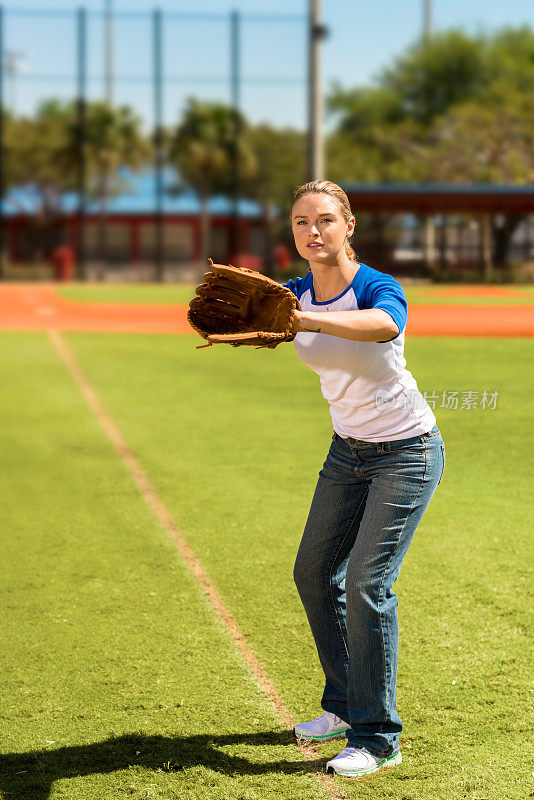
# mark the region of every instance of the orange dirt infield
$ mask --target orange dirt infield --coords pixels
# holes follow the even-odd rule
[[[421,294],[434,294],[440,297],[500,297],[504,298],[513,297],[520,297],[524,298],[531,297],[534,293],[534,289],[530,289],[523,290],[511,287],[507,287],[479,285],[451,286],[442,285],[417,285],[409,288]]]
[[[57,295],[52,285],[11,284],[0,286],[0,328],[34,330],[77,330],[115,332],[177,333],[191,332],[186,317],[186,308],[181,306],[82,302],[67,300]]]
[[[58,296],[53,285],[43,284],[0,284],[0,328],[15,330],[77,330],[109,332],[164,333],[180,333],[191,332],[186,316],[187,308],[183,306],[79,302],[67,300]],[[408,335],[421,336],[530,337],[534,336],[534,306],[482,306],[418,305],[413,304],[409,306]],[[480,294],[494,287],[480,287]]]

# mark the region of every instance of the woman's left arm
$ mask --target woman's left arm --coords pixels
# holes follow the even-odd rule
[[[399,328],[387,312],[378,308],[357,310],[326,312],[310,312],[296,311],[293,332],[310,332],[327,334],[354,341],[373,342],[384,342],[395,338],[399,333]]]

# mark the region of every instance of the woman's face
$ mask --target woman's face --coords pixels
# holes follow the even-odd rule
[[[337,263],[339,254],[345,252],[344,248],[345,238],[353,233],[355,220],[352,216],[347,224],[344,219],[338,203],[327,194],[306,194],[296,201],[292,209],[292,228],[296,247],[300,256],[310,262],[322,263],[327,265]]]

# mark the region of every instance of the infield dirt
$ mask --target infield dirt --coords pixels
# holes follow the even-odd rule
[[[58,295],[53,284],[6,284],[0,287],[0,328],[16,330],[80,330],[110,332],[192,333],[187,320],[187,306],[179,305],[81,302],[66,299]],[[531,305],[462,305],[410,304],[407,333],[412,336],[534,337],[534,313]],[[462,293],[469,289],[469,296],[517,297],[513,290],[499,287],[481,286],[460,288]],[[454,287],[447,289],[452,292]]]

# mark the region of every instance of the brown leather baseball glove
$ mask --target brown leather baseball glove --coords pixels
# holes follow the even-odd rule
[[[282,342],[292,341],[295,337],[292,328],[295,309],[300,310],[300,304],[291,290],[254,270],[216,264],[210,260],[210,271],[204,275],[205,281],[195,289],[197,296],[189,303],[188,322],[211,345],[215,343],[227,343],[235,347],[245,345],[274,348]]]

